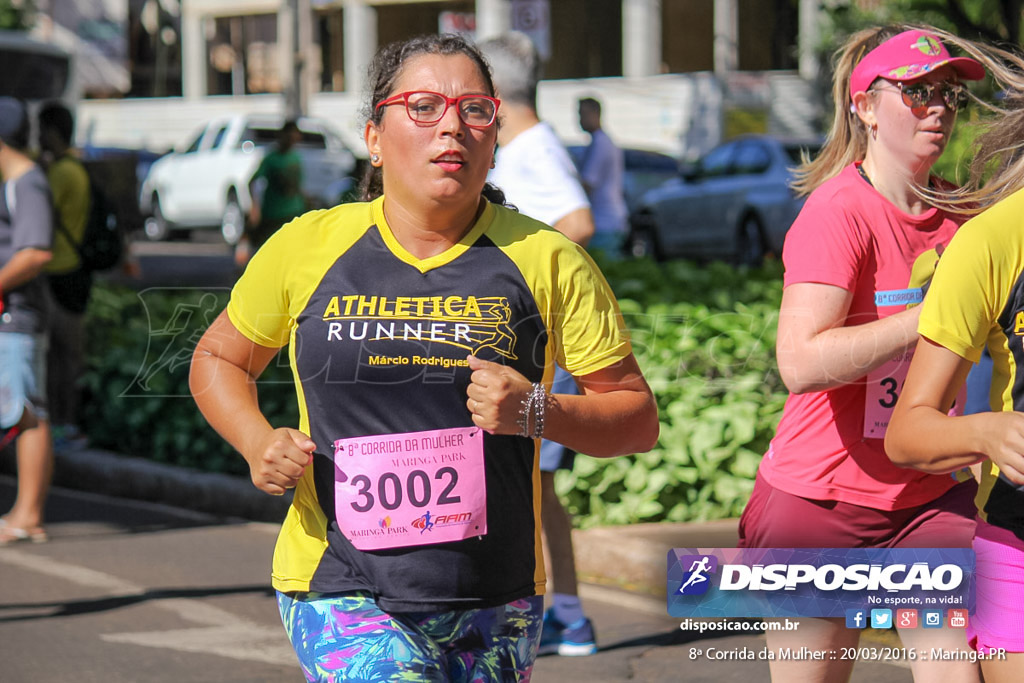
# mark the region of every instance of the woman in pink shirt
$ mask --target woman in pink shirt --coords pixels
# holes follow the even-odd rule
[[[917,339],[918,306],[939,256],[959,225],[957,218],[924,202],[919,187],[948,187],[929,171],[945,149],[959,109],[967,100],[961,81],[984,78],[984,68],[974,59],[952,57],[942,43],[928,31],[894,26],[865,30],[851,37],[837,55],[833,93],[836,112],[832,130],[818,158],[800,167],[794,189],[809,196],[784,245],[785,285],[778,326],[777,357],[780,373],[790,392],[778,430],[761,464],[753,493],[740,522],[741,547],[969,547],[974,530],[973,500],[976,483],[895,467],[884,452],[883,437]],[[798,631],[768,631],[769,648],[826,651],[857,646],[860,630],[846,628],[843,620],[802,618]],[[845,681],[854,662],[837,658],[821,660],[775,660],[771,662],[773,680]],[[967,661],[930,662],[919,659],[910,663],[917,680],[978,681],[977,666]],[[901,630],[907,647],[967,648],[963,630]]]

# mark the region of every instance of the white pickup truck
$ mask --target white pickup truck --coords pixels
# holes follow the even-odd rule
[[[265,152],[276,140],[284,117],[250,115],[229,117],[208,122],[182,146],[153,163],[141,185],[139,200],[145,235],[152,240],[165,240],[172,232],[185,232],[200,229],[219,229],[226,242],[234,245],[241,237],[252,200],[249,190],[249,183]],[[356,164],[355,157],[327,122],[319,119],[300,117],[297,121],[302,137],[295,149],[303,159],[303,190],[314,208],[334,205],[338,201],[337,190],[354,171]]]

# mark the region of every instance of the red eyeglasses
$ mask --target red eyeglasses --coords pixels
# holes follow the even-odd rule
[[[428,91],[410,91],[395,95],[382,101],[376,105],[375,109],[395,104],[403,103],[410,119],[416,123],[433,124],[441,120],[451,105],[455,105],[460,120],[468,127],[481,129],[490,127],[495,122],[500,100],[485,95],[467,95],[451,98],[439,93]]]

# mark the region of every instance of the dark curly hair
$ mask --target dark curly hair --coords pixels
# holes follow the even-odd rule
[[[377,104],[391,95],[395,84],[405,65],[412,58],[427,54],[446,56],[464,55],[474,62],[485,82],[488,94],[494,97],[495,91],[489,66],[478,49],[461,36],[454,34],[428,34],[389,44],[378,50],[369,67],[369,86],[368,99],[364,104],[362,114],[365,121],[379,125],[384,109],[377,109]],[[370,201],[383,193],[381,168],[368,165],[360,186],[360,195],[364,201]],[[494,204],[505,205],[505,197],[502,190],[486,182],[481,194]]]

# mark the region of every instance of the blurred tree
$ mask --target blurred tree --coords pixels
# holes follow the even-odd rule
[[[994,42],[1011,42],[1020,46],[1024,37],[1022,18],[1022,11],[1024,11],[1024,0],[934,0],[913,0],[909,3],[912,7],[919,6],[922,11],[934,11],[947,17],[961,36],[982,38]]]
[[[834,0],[823,3],[835,34],[844,35],[868,25],[896,22],[927,23],[950,31],[967,38],[1020,45],[1024,42],[1024,22],[1021,17],[1024,10],[1024,0],[890,0],[884,3],[873,0]]]
[[[37,10],[35,0],[0,0],[0,29],[27,31],[34,25]]]

